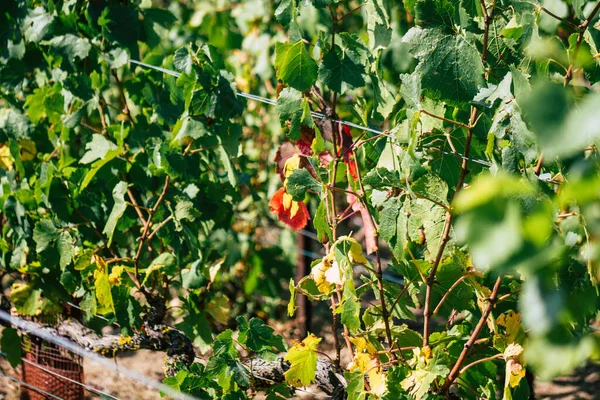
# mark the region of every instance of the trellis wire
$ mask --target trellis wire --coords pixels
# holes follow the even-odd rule
[[[316,118],[324,120],[329,120],[336,123],[375,134],[387,137],[395,141],[395,136],[387,132],[364,126],[345,120],[332,118],[322,113],[314,111],[311,111],[311,115]],[[181,73],[171,70],[142,62],[134,59],[130,59],[129,62],[145,68],[153,69],[171,76],[176,77],[181,76]],[[277,105],[277,101],[256,95],[240,91],[236,91],[236,94],[241,97],[257,101],[266,104],[273,105]],[[459,154],[439,150],[441,153],[459,158],[486,166],[491,167],[492,163],[482,160],[476,159]]]
[[[127,377],[132,380],[158,390],[176,399],[193,400],[197,400],[197,397],[182,393],[164,384],[137,372],[126,368],[120,368],[108,359],[102,357],[88,350],[77,345],[71,341],[59,336],[55,336],[45,331],[39,330],[37,325],[17,317],[11,315],[4,310],[0,310],[0,319],[14,326],[31,334],[70,351],[75,354],[79,355],[92,361],[116,373]]]
[[[74,353],[98,363],[117,373],[156,389],[176,399],[193,400],[197,400],[197,398],[177,391],[163,384],[135,372],[125,369],[126,373],[117,368],[109,361],[67,340],[33,328],[34,324],[29,321],[13,316],[0,309],[0,319],[8,323],[56,345],[64,348]],[[35,364],[23,358],[23,362],[27,362],[44,371],[76,384],[90,392],[116,400],[121,400],[120,398],[69,378],[56,372]],[[0,375],[49,397],[58,400],[65,400],[59,397],[0,371]],[[320,393],[316,393],[300,388],[294,388],[295,390],[309,394],[315,397],[329,398],[330,396]],[[261,377],[260,379],[268,381],[272,383],[278,383],[267,378]],[[0,356],[6,357],[6,354],[0,351]]]
[[[108,397],[115,400],[122,400],[115,396],[100,390],[92,387],[76,380],[74,380],[55,371],[50,370],[42,366],[24,358],[22,358],[22,361],[27,363],[45,372],[58,377],[67,381],[75,384],[83,388],[89,392],[97,394],[103,396]],[[6,353],[0,351],[0,356],[7,357]]]
[[[7,378],[13,381],[18,383],[23,386],[27,387],[27,388],[38,392],[53,399],[59,400],[63,400],[62,398],[45,391],[39,388],[29,384],[19,379],[6,374],[4,372],[0,371],[0,376]]]

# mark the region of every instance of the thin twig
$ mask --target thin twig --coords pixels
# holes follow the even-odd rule
[[[579,31],[575,48],[572,55],[564,80],[564,86],[567,86],[572,79],[573,75],[573,70],[575,61],[577,58],[580,48],[585,32],[588,28],[591,22],[600,9],[600,0],[594,8],[585,21],[578,27]]]
[[[446,291],[436,307],[432,314],[432,316],[436,315],[439,311],[444,302],[445,302],[451,293],[463,280],[469,276],[469,274],[464,274],[466,275],[463,275],[453,283],[451,287]]]
[[[128,185],[127,192],[128,196],[131,202],[134,206],[134,208],[143,225],[145,226],[147,222],[143,215],[130,187]]]
[[[544,12],[550,16],[564,23],[569,26],[577,32],[580,28],[571,22],[563,18],[558,16],[542,6],[541,5],[538,9]]]
[[[368,3],[362,3],[350,11],[341,16],[342,17],[337,18],[338,21],[340,21],[344,19],[348,16],[352,14],[367,4]]]
[[[478,322],[473,332],[465,344],[463,349],[446,380],[442,388],[443,393],[447,391],[461,372],[461,368],[469,354],[474,344],[482,330],[493,308],[497,301],[502,278],[498,277],[488,301],[487,307]]]
[[[436,274],[444,253],[446,246],[450,239],[450,231],[453,220],[453,214],[447,211],[445,223],[440,243],[437,254],[426,281],[426,290],[424,310],[423,348],[429,346],[430,325],[432,313],[431,310],[431,297]],[[473,134],[472,130],[468,130],[465,145],[464,157],[462,163],[459,177],[454,196],[461,191],[465,178],[468,173],[468,158],[470,154],[471,143]],[[471,110],[470,124],[471,126],[477,115],[477,109],[473,106]]]
[[[354,351],[352,347],[352,343],[350,341],[350,335],[348,327],[345,325],[343,325],[343,337],[346,343],[346,345],[349,350],[352,359],[354,359]],[[338,292],[337,290],[338,305],[342,303],[342,295],[339,290]]]
[[[433,118],[441,120],[467,129],[472,129],[473,127],[460,122],[443,117],[429,112],[423,109],[420,109],[420,112],[429,116]]]
[[[134,260],[135,276],[139,281],[139,260],[141,256],[142,250],[145,243],[148,238],[151,221],[159,206],[163,200],[166,194],[169,185],[170,179],[169,175],[166,175],[164,184],[163,189],[153,208],[150,211],[141,237],[139,243],[137,251]]]
[[[168,217],[160,223],[157,226],[148,237],[146,241],[150,241],[162,227],[172,220],[173,220],[173,215],[171,215]]]
[[[91,126],[87,124],[82,121],[79,123],[84,127],[96,133],[102,134],[102,130],[99,129]]]
[[[340,362],[341,346],[339,342],[339,337],[337,332],[338,326],[338,322],[337,315],[335,311],[337,306],[335,300],[334,293],[331,297],[332,319],[332,330],[334,341],[334,346],[336,354],[336,358],[335,359],[334,364],[338,369],[340,366]]]
[[[117,71],[113,69],[112,74],[115,79],[116,83],[117,83],[123,105],[123,109],[122,112],[127,116],[130,121],[132,125],[134,125],[134,121],[127,103],[125,93],[121,82],[118,77]]]

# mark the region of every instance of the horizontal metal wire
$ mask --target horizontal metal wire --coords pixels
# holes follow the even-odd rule
[[[48,369],[37,363],[35,363],[25,358],[22,358],[22,361],[27,363],[45,372],[77,385],[92,393],[111,398],[115,400],[119,400],[121,399],[110,394],[100,390],[92,387],[76,380],[74,380],[55,371]],[[6,353],[0,351],[0,354],[6,358]]]
[[[0,372],[0,376],[2,376],[20,384],[20,385],[24,386],[29,389],[33,390],[50,398],[58,400],[64,400],[62,398],[52,394],[34,386],[27,383],[19,379],[6,374],[1,371]]]
[[[393,140],[397,139],[395,136],[385,131],[380,130],[361,125],[345,120],[332,118],[322,113],[314,111],[311,111],[311,115],[316,118],[324,120],[329,120],[333,122],[360,130],[369,132],[378,135],[387,137]],[[145,68],[153,69],[168,75],[176,77],[181,76],[181,73],[168,69],[156,66],[132,59],[129,59],[130,63],[138,65]],[[276,101],[271,99],[256,95],[240,91],[235,91],[238,96],[271,105],[277,105]],[[472,158],[456,153],[448,152],[441,150],[437,150],[444,154],[463,159],[489,167],[491,167],[492,163],[482,160]]]
[[[46,331],[40,330],[38,325],[15,316],[11,315],[4,310],[0,310],[0,319],[16,327],[33,335],[63,348],[92,361],[118,374],[143,384],[148,387],[156,389],[176,399],[192,400],[196,400],[196,397],[182,393],[156,380],[150,378],[136,371],[125,368],[120,368],[111,361],[96,354],[84,348],[65,338],[59,336],[55,336]]]

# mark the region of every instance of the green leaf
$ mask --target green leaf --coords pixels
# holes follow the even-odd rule
[[[84,176],[79,186],[78,191],[80,193],[86,188],[100,169],[114,159],[121,153],[121,149],[117,149],[115,150],[111,150],[106,153],[102,158],[96,161],[92,164],[90,169]]]
[[[49,45],[58,52],[63,54],[68,60],[72,60],[75,58],[83,59],[87,57],[91,49],[91,45],[88,39],[79,37],[71,34],[67,34],[62,36],[57,36],[48,41],[41,42],[42,45]]]
[[[511,91],[512,75],[510,71],[498,85],[488,84],[488,88],[482,88],[476,96],[474,97],[473,102],[478,103],[484,106],[489,108],[493,107],[496,100],[500,100],[506,102],[510,101],[513,97]]]
[[[127,191],[127,182],[120,181],[114,188],[112,193],[113,197],[114,203],[113,207],[105,226],[103,232],[107,237],[108,241],[107,245],[110,247],[113,237],[115,228],[116,228],[119,219],[120,219],[127,207],[126,202],[125,204],[124,196]]]
[[[321,339],[311,334],[300,343],[297,343],[289,350],[284,359],[290,363],[290,369],[284,373],[287,382],[294,387],[301,387],[310,385],[316,377],[317,357],[317,346]]]
[[[347,386],[346,391],[348,395],[348,400],[365,400],[368,393],[365,391],[364,384],[365,380],[364,373],[359,370],[352,372],[346,372],[344,375],[347,382]]]
[[[173,64],[176,69],[185,73],[189,75],[192,71],[192,67],[193,63],[191,56],[190,51],[188,47],[183,47],[176,50],[173,57]]]
[[[313,220],[313,224],[317,233],[317,237],[320,242],[325,243],[328,241],[333,241],[333,237],[332,230],[327,220],[326,202],[323,198],[319,203]]]
[[[349,89],[355,89],[366,85],[363,76],[364,68],[359,65],[355,64],[353,60],[341,52],[336,45],[335,51],[331,51],[324,56],[319,67],[319,80],[323,82],[328,88],[338,93],[342,93]]]
[[[29,42],[39,42],[48,32],[53,21],[53,17],[49,12],[48,14],[42,5],[29,10],[28,14],[23,23],[25,28],[24,33],[25,39]]]
[[[246,324],[244,317],[238,317],[237,321],[240,323],[239,332],[239,339],[240,343],[245,343],[248,348],[249,349],[262,355],[267,355],[270,359],[274,359],[276,354],[275,349],[278,351],[285,351],[286,347],[282,337],[274,334],[274,330],[258,318],[253,318]]]
[[[27,316],[33,316],[40,315],[42,310],[43,302],[41,295],[41,291],[33,288],[30,284],[25,283],[21,284],[15,284],[11,287],[10,296],[11,301],[17,310],[19,314]]]
[[[341,323],[347,326],[351,334],[357,334],[360,328],[360,309],[361,309],[352,280],[348,279],[344,285],[343,296],[343,306],[341,318]]]
[[[154,258],[148,267],[145,271],[145,277],[142,283],[143,285],[149,279],[150,275],[154,272],[160,271],[165,274],[169,275],[173,273],[177,265],[177,259],[172,253],[168,252],[164,252]]]
[[[448,204],[447,198],[448,196],[448,187],[445,181],[444,181],[438,176],[434,174],[426,174],[417,180],[411,187],[412,191],[416,194],[426,199],[430,199],[434,202],[446,205]]]
[[[58,239],[60,232],[54,225],[53,222],[47,219],[44,219],[37,222],[34,228],[33,238],[36,243],[36,252],[40,253],[46,249],[51,243]]]
[[[58,251],[60,258],[59,264],[62,270],[70,264],[75,254],[74,245],[73,240],[69,232],[65,231],[60,233],[57,241],[57,245]]]
[[[375,113],[379,114],[383,119],[387,119],[392,112],[396,103],[394,96],[392,94],[388,88],[384,80],[380,79],[378,75],[374,74],[371,74],[370,77],[372,84],[374,95],[374,103],[375,105],[373,109],[374,116],[377,117]]]
[[[414,11],[416,25],[421,26],[427,26],[448,28],[452,28],[455,24],[454,21],[456,14],[456,9],[452,1],[448,0],[417,0],[415,4]]]
[[[322,191],[322,184],[314,178],[308,170],[303,168],[294,169],[290,176],[288,176],[285,182],[286,192],[291,195],[294,201],[303,201],[306,195],[306,192],[310,190],[318,194]]]
[[[15,368],[21,364],[21,358],[22,354],[21,349],[21,339],[16,329],[4,327],[1,333],[2,337],[1,336],[0,346],[5,355],[6,358],[12,367]]]
[[[415,73],[421,75],[421,85],[423,89],[430,97],[444,101],[457,107],[463,107],[472,100],[484,83],[484,68],[479,51],[461,33],[453,34],[447,34],[438,29],[429,29],[411,28],[403,38],[403,41],[410,44],[412,48],[411,52],[419,61]]]
[[[502,30],[501,33],[503,37],[510,39],[518,40],[523,33],[523,26],[517,22],[516,16],[514,14],[511,20],[507,24]]]
[[[399,91],[402,96],[408,107],[416,111],[420,109],[421,99],[421,77],[417,74],[401,74],[400,77],[401,83]]]
[[[64,99],[61,91],[62,89],[60,84],[56,83],[56,84],[35,89],[32,94],[28,95],[26,99],[25,106],[28,115],[30,119],[34,124],[38,124],[42,118],[47,117],[50,122],[56,124],[61,124],[61,118],[64,112]]]
[[[595,93],[588,96],[575,108],[571,110],[560,128],[556,126],[549,130],[537,130],[535,132],[544,155],[550,159],[557,157],[568,157],[580,152],[585,148],[596,143],[600,140],[600,116],[598,112],[600,105],[600,95]],[[545,102],[549,108],[555,109],[556,103],[552,104],[552,100],[546,99]]]
[[[455,201],[455,210],[459,213],[463,213],[456,223],[455,228],[457,240],[469,244],[473,264],[479,269],[484,271],[490,268],[501,268],[508,262],[508,267],[516,266],[509,262],[512,256],[520,251],[524,243],[523,228],[524,222],[517,196],[525,196],[533,191],[530,186],[509,176],[503,175],[494,176],[484,175],[479,178],[468,191],[460,192]]]
[[[92,141],[87,143],[85,147],[87,151],[81,159],[79,163],[86,164],[91,163],[96,160],[105,158],[108,152],[113,151],[118,149],[117,145],[108,140],[104,135],[98,134],[92,134]]]
[[[176,135],[173,140],[177,142],[182,140],[186,138],[198,139],[210,133],[209,132],[205,124],[201,119],[189,116],[185,116],[182,120],[180,127]]]
[[[277,100],[276,108],[278,112],[281,125],[284,127],[289,119],[290,125],[289,135],[292,139],[297,140],[301,137],[301,124],[311,128],[315,126],[310,112],[310,108],[307,100],[302,98],[302,93],[292,88],[284,88],[281,92]]]
[[[584,13],[584,11],[585,7],[588,2],[587,0],[572,0],[571,3],[577,17],[581,20],[585,20],[586,16],[587,17]]]
[[[233,332],[230,328],[218,334],[213,343],[213,353],[215,357],[219,357],[225,355],[230,356],[234,358],[238,356],[238,352],[235,346],[235,342],[233,340]]]
[[[382,0],[368,0],[365,7],[367,15],[367,31],[369,39],[369,46],[373,51],[377,51],[381,49],[385,49],[391,41],[392,33],[388,15]]]
[[[375,189],[382,190],[380,189],[395,188],[393,187],[399,188],[403,187],[399,174],[396,170],[392,171],[386,168],[381,167],[370,170],[366,175],[363,180],[363,184],[370,186]]]
[[[293,317],[297,308],[296,303],[296,291],[295,284],[293,278],[290,278],[289,287],[290,295],[290,299],[288,303],[287,310],[288,315],[289,317]]]
[[[284,43],[278,42],[276,45],[276,52],[275,67],[277,70],[277,78],[286,84],[300,91],[308,90],[316,83],[318,66],[308,53],[303,42],[300,41],[296,43]]]
[[[394,255],[398,258],[402,258],[407,241],[407,218],[405,213],[402,209],[402,202],[398,197],[393,197],[386,200],[383,204],[383,208],[380,212],[380,220],[379,235],[389,243]]]
[[[296,0],[281,0],[274,14],[280,24],[286,27],[288,26],[294,17],[296,12]]]

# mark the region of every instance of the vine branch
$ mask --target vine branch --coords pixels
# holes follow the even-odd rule
[[[482,330],[490,314],[498,299],[498,294],[501,283],[501,277],[498,277],[488,301],[487,307],[486,308],[474,330],[466,343],[459,357],[447,378],[442,388],[442,392],[446,392],[450,387],[456,378],[460,375],[462,366],[466,360],[474,344]]]
[[[575,61],[577,58],[584,35],[590,24],[600,9],[600,0],[591,12],[586,20],[578,27],[579,31],[575,48],[572,56],[570,60],[569,66],[566,72],[564,80],[564,86],[567,86],[573,77],[573,70]]]

